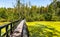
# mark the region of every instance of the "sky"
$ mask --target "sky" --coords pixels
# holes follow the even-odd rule
[[[51,3],[52,1],[53,0],[23,0],[25,1],[21,0],[21,2],[28,3],[30,1],[31,5],[41,6],[45,6],[45,7]],[[0,0],[0,7],[6,7],[6,8],[10,7],[14,7],[15,3],[16,5],[16,0]]]

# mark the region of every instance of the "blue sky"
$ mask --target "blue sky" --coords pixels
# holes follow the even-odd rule
[[[49,5],[52,1],[53,0],[25,0],[24,1],[26,3],[27,2],[28,3],[30,1],[31,3],[31,5],[43,6],[45,6]],[[0,0],[0,7],[7,7],[5,8],[10,7],[14,7],[15,3],[16,5],[16,0]],[[24,0],[21,0],[22,1]]]

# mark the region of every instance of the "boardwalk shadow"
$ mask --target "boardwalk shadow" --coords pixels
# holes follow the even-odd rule
[[[60,37],[60,32],[55,29],[55,28],[43,25],[38,24],[34,26],[29,26],[30,37]]]

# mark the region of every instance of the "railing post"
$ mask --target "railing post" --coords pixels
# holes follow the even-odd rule
[[[0,37],[1,37],[1,27],[0,29]]]
[[[8,37],[8,24],[6,27],[6,37]]]
[[[12,22],[10,26],[11,30],[10,34],[12,34]]]

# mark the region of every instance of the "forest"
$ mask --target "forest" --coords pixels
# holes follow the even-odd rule
[[[54,0],[53,1],[50,5],[47,5],[47,7],[42,6],[40,7],[34,6],[36,5],[31,5],[29,0],[29,4],[25,3],[27,4],[24,4],[18,1],[21,1],[19,0],[17,1],[16,2],[16,6],[15,4],[14,8],[9,8],[1,7],[0,10],[0,22],[6,22],[4,21],[9,22],[11,22],[16,20],[25,18],[27,21],[60,21],[60,1]]]

